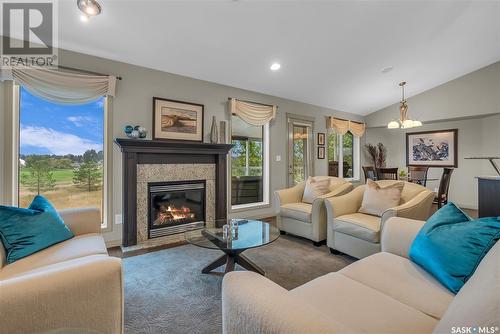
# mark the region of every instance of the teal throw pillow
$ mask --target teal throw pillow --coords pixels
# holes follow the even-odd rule
[[[473,274],[482,259],[500,237],[500,217],[481,218],[473,220],[453,203],[448,203],[428,219],[417,235],[410,248],[409,255],[411,260],[416,263],[436,278],[442,284],[452,292],[456,294]]]
[[[47,199],[42,196],[38,195],[33,200],[28,209],[6,206],[0,206],[0,237],[7,254],[7,263],[11,264],[16,261],[58,243],[74,237],[74,235],[71,231],[65,224],[55,209]]]

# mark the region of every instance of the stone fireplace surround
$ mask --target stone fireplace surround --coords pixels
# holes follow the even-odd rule
[[[182,141],[146,140],[116,138],[115,142],[120,148],[122,152],[122,174],[123,179],[122,190],[123,211],[122,240],[122,248],[128,250],[144,248],[171,243],[176,243],[183,240],[183,234],[172,235],[148,240],[147,213],[148,208],[147,191],[147,182],[191,180],[206,180],[206,220],[225,219],[227,215],[227,155],[232,145],[227,144],[214,144]]]
[[[149,208],[148,201],[148,182],[174,181],[185,181],[206,180],[206,187],[205,189],[206,199],[205,213],[207,226],[213,225],[215,214],[215,164],[140,164],[137,169],[137,246],[148,247],[179,242],[184,240],[182,233],[149,239],[148,236],[148,212]]]

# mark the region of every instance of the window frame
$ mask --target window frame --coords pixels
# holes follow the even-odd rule
[[[347,181],[360,181],[360,137],[353,135],[353,176],[348,178],[344,178],[343,173],[343,148],[344,150],[343,143],[343,135],[339,134],[336,134],[337,138],[337,147],[336,147],[339,165],[338,164],[339,178],[343,178]],[[330,160],[329,156],[327,158],[327,164]],[[328,151],[329,141],[327,144],[327,153]]]
[[[228,190],[228,202],[229,212],[235,213],[252,209],[256,209],[270,207],[270,176],[269,178],[270,170],[270,137],[269,133],[270,129],[270,124],[268,123],[263,126],[263,139],[262,137],[263,155],[262,159],[263,161],[262,169],[263,175],[263,200],[260,202],[232,205],[231,201],[232,195],[232,162],[231,153],[229,154],[228,163],[228,177],[229,183]],[[229,130],[229,140],[232,141],[232,117],[239,117],[236,115],[230,115]]]
[[[112,97],[108,96],[104,96],[103,114],[103,140],[104,138],[103,147],[104,155],[103,164],[103,200],[102,214],[103,220],[101,223],[101,232],[113,232],[113,198],[112,194],[113,186],[112,178],[113,172],[113,159],[112,116]],[[20,85],[13,83],[12,120],[14,127],[11,135],[12,141],[12,169],[10,175],[12,183],[11,200],[12,205],[19,206],[19,165],[20,143]]]

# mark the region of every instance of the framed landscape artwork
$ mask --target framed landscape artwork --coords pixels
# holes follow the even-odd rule
[[[162,139],[175,140],[194,141],[203,142],[203,123],[204,105],[192,103],[165,99],[153,97],[153,139]]]
[[[406,133],[406,154],[407,166],[450,167],[458,167],[458,144],[457,139],[458,133],[458,129],[450,129],[448,130],[444,130],[410,133]]]

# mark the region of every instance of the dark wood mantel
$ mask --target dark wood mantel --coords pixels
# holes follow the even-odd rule
[[[215,144],[195,142],[181,141],[147,140],[116,138],[115,143],[120,147],[122,154],[122,176],[123,180],[122,191],[123,213],[123,230],[122,245],[126,247],[136,245],[137,241],[137,164],[179,164],[214,163],[216,168],[215,197],[215,219],[227,219],[227,154],[233,145],[227,144]]]

